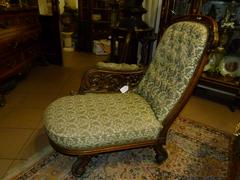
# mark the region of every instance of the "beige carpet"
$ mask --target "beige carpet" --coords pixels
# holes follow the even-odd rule
[[[170,157],[161,165],[155,163],[154,152],[152,149],[146,148],[100,155],[92,159],[84,175],[80,179],[108,179],[114,180],[127,179],[142,179],[146,180],[165,179],[227,179],[229,175],[229,166],[231,162],[229,155],[229,148],[231,140],[231,136],[225,133],[189,119],[187,119],[179,116],[170,129],[167,140],[167,149]],[[70,171],[72,163],[76,160],[76,157],[71,157],[62,155],[54,151],[52,148],[48,147],[42,152],[31,158],[25,163],[8,172],[5,179],[77,179],[72,176]]]

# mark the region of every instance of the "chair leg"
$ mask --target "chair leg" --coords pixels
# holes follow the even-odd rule
[[[90,161],[91,160],[91,156],[80,156],[82,157],[78,157],[76,161],[73,163],[71,171],[73,176],[78,177],[82,176],[84,173],[86,169],[86,167]]]
[[[168,158],[168,154],[166,150],[163,146],[164,145],[156,145],[154,148],[156,154],[155,158],[157,162],[157,163],[161,164],[163,162]]]

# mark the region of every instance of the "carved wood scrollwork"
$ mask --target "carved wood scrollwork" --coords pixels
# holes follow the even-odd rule
[[[90,69],[84,76],[82,80],[81,85],[79,91],[80,93],[85,92],[115,92],[121,90],[119,89],[125,85],[128,85],[130,89],[132,89],[138,85],[144,74],[144,70],[143,69],[135,71],[116,71],[97,69]]]

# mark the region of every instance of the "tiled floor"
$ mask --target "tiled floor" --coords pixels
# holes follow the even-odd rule
[[[49,144],[48,142],[42,126],[41,117],[45,107],[52,101],[57,98],[68,94],[72,90],[78,90],[81,78],[81,77],[86,70],[98,61],[107,59],[104,57],[95,56],[90,54],[73,52],[75,53],[64,53],[64,67],[51,65],[47,66],[38,66],[34,67],[27,77],[18,84],[16,88],[9,92],[6,96],[7,103],[5,107],[0,109],[0,180],[7,170],[12,168],[17,164],[22,162]],[[181,114],[185,116],[202,122],[218,128],[225,131],[229,132],[233,131],[237,122],[240,121],[240,111],[232,112],[225,106],[203,99],[196,97],[192,97],[184,109]]]
[[[80,83],[81,77],[86,70],[92,66],[98,61],[107,59],[107,57],[83,53],[63,53],[64,59],[64,67],[51,65],[47,66],[34,66],[28,76],[17,84],[16,88],[9,92],[6,96],[7,103],[5,107],[0,108],[0,180],[4,173],[18,163],[21,163],[35,153],[39,151],[47,145],[48,145],[48,141],[42,127],[41,117],[45,108],[50,102],[59,97],[66,95],[68,95],[71,90],[78,90]]]

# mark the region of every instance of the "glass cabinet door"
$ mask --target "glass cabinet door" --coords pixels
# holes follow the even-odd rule
[[[202,9],[203,14],[213,17],[217,21],[219,29],[219,44],[214,53],[216,54],[220,54],[220,59],[217,59],[218,62],[215,61],[216,67],[213,71],[220,74],[224,76],[231,76],[234,78],[240,78],[240,2],[234,1],[215,1],[211,0],[206,2],[203,6],[203,11]]]
[[[207,90],[212,89],[213,91],[209,94],[213,94],[213,92],[222,92],[221,96],[222,95],[227,96],[232,95],[229,97],[231,100],[230,108],[233,110],[240,105],[240,100],[240,41],[240,0],[235,1],[229,0],[165,0],[162,4],[162,9],[161,14],[159,38],[160,39],[163,33],[167,26],[172,20],[174,18],[186,15],[190,15],[194,14],[210,16],[218,22],[219,41],[216,48],[211,49],[211,52],[209,56],[208,63],[205,67],[205,72],[203,72],[201,77],[199,81],[199,85]]]

